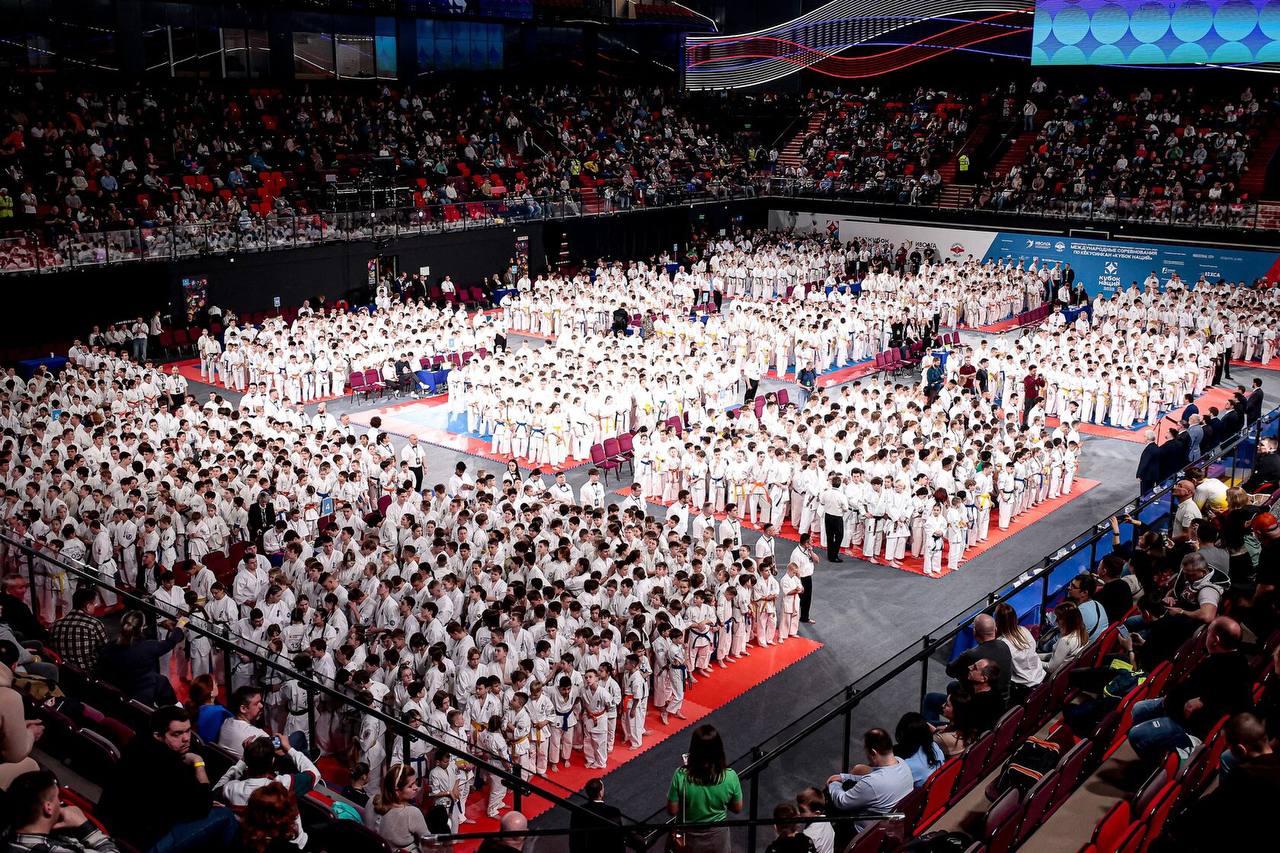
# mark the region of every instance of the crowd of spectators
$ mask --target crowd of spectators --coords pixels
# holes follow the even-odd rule
[[[622,207],[655,202],[672,193],[704,191],[727,181],[745,185],[749,172],[770,163],[757,136],[741,129],[722,133],[675,91],[660,87],[496,86],[383,89],[370,91],[151,87],[99,89],[38,80],[30,84],[12,82],[0,110],[0,232],[38,232],[45,247],[81,243],[90,254],[102,246],[86,235],[140,229],[146,242],[151,228],[163,228],[163,240],[263,248],[298,239],[315,240],[342,223],[309,215],[334,206],[328,187],[368,178],[410,192],[415,211],[456,203],[504,202],[504,210],[535,215],[554,199],[580,210],[584,190],[604,204]],[[144,251],[137,237],[121,238],[111,247],[124,254]],[[209,223],[224,226],[211,231],[195,226]]]
[[[942,181],[938,169],[958,148],[969,132],[970,108],[950,92],[923,88],[901,95],[889,94],[872,86],[856,92],[832,92],[809,95],[808,110],[822,114],[819,128],[806,136],[801,150],[802,164],[789,166],[778,175],[799,182],[805,189],[855,198],[914,204],[928,204],[935,200]]]
[[[1228,225],[1241,223],[1249,211],[1239,184],[1259,132],[1269,126],[1280,103],[1280,88],[1261,98],[1248,87],[1232,97],[1191,87],[1133,91],[1111,90],[1102,85],[1091,92],[1068,89],[1052,90],[1038,78],[1018,112],[1024,133],[1035,133],[1023,160],[1004,173],[994,173],[973,193],[972,206],[1003,211],[1028,211],[1137,220],[1196,221]]]
[[[809,788],[774,814],[789,818],[803,815],[810,800],[836,822],[800,824],[816,850],[829,850],[833,824],[837,851],[853,835],[876,821],[852,817],[887,813],[942,766],[992,731],[1010,708],[1025,704],[1031,692],[1066,666],[1082,698],[1064,708],[1065,737],[1090,738],[1138,678],[1188,653],[1195,662],[1159,696],[1134,704],[1128,740],[1139,761],[1130,770],[1136,785],[1173,750],[1185,758],[1225,720],[1226,746],[1218,789],[1169,821],[1159,849],[1199,849],[1224,832],[1241,842],[1258,815],[1247,811],[1280,789],[1272,743],[1280,733],[1280,691],[1271,677],[1255,701],[1254,686],[1261,667],[1280,665],[1278,571],[1280,567],[1280,523],[1266,504],[1277,486],[1276,442],[1268,438],[1261,447],[1251,493],[1193,470],[1176,491],[1180,507],[1170,533],[1146,527],[1132,517],[1112,518],[1113,549],[1093,571],[1081,573],[1068,584],[1048,626],[1037,636],[1020,624],[1015,609],[1005,602],[973,622],[974,645],[945,667],[950,680],[945,692],[927,694],[921,711],[903,714],[893,733],[878,727],[864,732],[865,762],[828,778],[825,793]],[[1116,651],[1091,668],[1077,665],[1085,650],[1111,626],[1120,626]],[[782,849],[809,850],[809,845],[795,840]],[[1121,536],[1122,525],[1133,525],[1132,539]]]

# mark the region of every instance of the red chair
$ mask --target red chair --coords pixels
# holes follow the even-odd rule
[[[591,459],[593,466],[601,471],[602,480],[607,483],[608,481],[608,473],[620,468],[621,463],[616,460],[609,459],[602,444],[593,444],[590,450]]]
[[[993,730],[966,749],[961,757],[963,761],[951,794],[949,805],[953,806],[976,785],[983,775],[990,754],[996,739],[996,734]]]
[[[618,436],[618,444],[621,457],[629,462],[634,459],[633,440],[634,436],[632,432],[627,432]]]
[[[364,381],[369,390],[370,397],[373,391],[377,391],[380,396],[384,392],[386,387],[380,378],[378,369],[370,368],[363,372]]]
[[[363,373],[358,371],[354,371],[349,373],[348,383],[350,387],[353,398],[361,394],[369,395],[370,390],[364,379]]]
[[[923,786],[925,790],[923,806],[919,820],[914,829],[917,834],[935,822],[947,809],[955,783],[962,769],[964,757],[956,756],[949,759],[927,779]]]
[[[382,495],[378,501],[378,510],[379,514],[385,517],[385,513],[388,507],[390,506],[392,499],[390,495]]]
[[[619,463],[619,470],[622,463],[628,464],[631,468],[631,472],[634,477],[634,468],[630,459],[624,455],[618,438],[611,437],[604,440],[603,445],[603,449],[606,457],[610,460]]]
[[[1010,788],[1004,792],[988,809],[985,819],[984,839],[988,849],[994,851],[1006,851],[1010,849],[1018,830],[1023,809],[1020,792],[1015,788]]]
[[[1129,802],[1120,799],[1104,816],[1095,828],[1091,841],[1099,850],[1113,850],[1117,848],[1128,830],[1131,822],[1131,814]]]
[[[1025,806],[1017,835],[1019,843],[1027,838],[1048,816],[1061,777],[1055,769],[1039,779],[1027,793],[1024,799]]]
[[[789,394],[787,389],[783,388],[778,390],[777,395],[777,402],[780,408],[790,405]]]

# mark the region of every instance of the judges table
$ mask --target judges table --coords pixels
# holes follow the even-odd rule
[[[17,371],[24,380],[30,379],[41,366],[47,367],[53,372],[59,372],[68,364],[68,358],[57,356],[50,357],[31,359],[20,361],[16,364]]]

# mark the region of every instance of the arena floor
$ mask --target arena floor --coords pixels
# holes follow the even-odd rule
[[[688,746],[687,728],[697,721],[710,722],[723,732],[731,761],[899,651],[920,643],[922,635],[968,607],[1092,525],[1103,522],[1137,494],[1133,472],[1142,449],[1140,429],[1130,436],[1111,437],[1105,428],[1087,435],[1074,496],[1039,514],[938,580],[845,556],[842,565],[818,562],[812,615],[818,624],[802,626],[803,641],[784,652],[750,659],[689,692],[688,722],[675,720],[663,729],[651,709],[650,732],[640,753],[618,748],[605,776],[609,799],[632,819],[643,820],[663,807],[669,778]],[[442,410],[443,397],[416,401],[404,399],[354,400],[348,396],[327,402],[330,414],[350,413],[361,424],[379,412],[398,449],[412,430],[429,445],[428,481],[444,480],[459,460],[497,471],[501,466],[489,452],[486,437],[464,433],[465,425]],[[759,795],[762,810],[841,769],[841,724],[834,724],[814,736],[782,766],[772,767],[761,777]],[[857,708],[851,729],[856,733],[874,724],[891,728],[916,700],[920,683],[918,669],[877,691]],[[1262,378],[1267,400],[1280,398],[1280,370],[1235,366],[1232,380],[1247,387],[1254,376]],[[543,815],[537,825],[550,826],[567,822],[567,817],[537,801],[524,803],[526,813]],[[575,790],[590,776],[578,765],[553,779]],[[195,382],[190,387],[199,400],[214,391],[234,401],[238,394]],[[566,478],[576,488],[586,481],[587,464],[578,464]],[[941,689],[947,680],[941,666],[931,667],[930,688]],[[797,385],[766,377],[761,391]],[[744,540],[753,545],[759,533],[744,526]],[[777,553],[784,560],[792,544],[780,540]],[[470,828],[480,832],[490,824],[479,809],[480,822]],[[861,759],[855,742],[854,760]]]

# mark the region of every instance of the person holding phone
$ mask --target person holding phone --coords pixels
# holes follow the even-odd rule
[[[282,785],[298,797],[306,796],[322,778],[317,768],[301,750],[293,749],[287,741],[277,736],[249,737],[243,743],[243,758],[226,771],[213,788],[214,795],[236,809],[244,809],[255,791],[274,782]],[[300,848],[305,847],[308,840],[300,821],[296,823],[297,834],[292,841]],[[277,758],[293,765],[293,772],[277,773]]]
[[[674,773],[667,797],[667,811],[683,823],[706,824],[706,828],[691,829],[683,832],[682,849],[688,853],[728,853],[731,849],[730,828],[714,826],[726,820],[729,812],[740,813],[743,806],[741,783],[735,771],[727,766],[723,742],[717,730],[712,725],[702,725],[693,732],[688,753],[683,756],[683,766]]]

